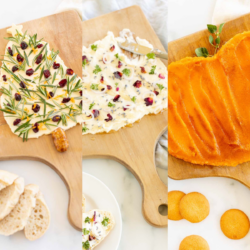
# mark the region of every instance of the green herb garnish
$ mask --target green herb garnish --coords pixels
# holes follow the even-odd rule
[[[90,223],[91,219],[88,217],[85,218],[85,223]]]
[[[131,102],[132,100],[135,104],[136,98],[136,96],[135,96],[131,98]]]
[[[152,66],[150,71],[149,74],[154,74],[155,73],[156,65],[155,65],[153,66]]]
[[[161,84],[156,83],[158,84],[156,84],[160,90],[161,92],[163,88],[164,90],[164,86]]]
[[[82,231],[84,235],[88,235],[90,231],[85,228],[82,230]]]
[[[95,104],[96,103],[91,103],[89,106],[89,110],[91,110],[91,109]]]
[[[119,61],[123,61],[122,60],[118,54],[119,53],[115,54],[115,56]]]
[[[108,226],[109,220],[108,216],[107,218],[106,216],[102,222],[103,227],[104,226]]]
[[[92,71],[94,72],[92,73],[97,74],[102,71],[100,67],[98,66],[100,65],[96,65],[95,68],[96,69]]]
[[[129,77],[131,72],[130,69],[129,69],[126,68],[122,70],[122,73]]]
[[[112,104],[110,101],[108,104],[108,107],[115,107],[115,104]]]
[[[145,56],[147,56],[147,59],[155,59],[155,55],[152,51],[152,53],[149,53]]]
[[[90,244],[88,240],[86,242],[82,242],[82,247],[87,250],[90,248]]]
[[[92,43],[91,48],[94,52],[95,51],[97,50],[97,45],[93,44]]]
[[[98,85],[100,84],[91,84],[90,88],[93,90],[98,90]]]
[[[90,130],[85,126],[83,127],[82,128],[82,132],[87,132],[85,131]],[[88,217],[85,219],[85,224],[86,222],[86,220]]]

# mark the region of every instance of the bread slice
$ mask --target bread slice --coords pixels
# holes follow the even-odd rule
[[[82,213],[85,213],[86,201],[84,194],[82,194]]]
[[[0,190],[1,190],[12,184],[13,184],[14,180],[18,178],[18,176],[9,172],[4,170],[0,170]]]
[[[34,208],[36,204],[36,200],[35,195],[39,192],[39,188],[38,186],[33,184],[28,184],[30,185],[25,186],[23,194],[20,197],[19,201],[12,211],[2,220],[0,222],[0,234],[7,236],[11,235],[21,230],[25,227],[30,216],[33,208]]]
[[[1,220],[11,212],[18,202],[21,194],[23,193],[24,189],[24,179],[21,177],[20,177],[16,179],[12,185],[10,185],[2,190],[0,192],[0,220]]]
[[[24,229],[25,235],[27,239],[32,241],[37,239],[44,235],[44,234],[47,230],[49,228],[50,220],[50,212],[47,206],[42,193],[40,192],[39,192],[36,197],[36,205],[32,212]]]
[[[85,250],[92,250],[104,240],[115,226],[115,221],[113,215],[109,212],[96,209],[95,209],[83,214],[82,217],[83,234],[82,243],[82,249]],[[106,226],[102,224],[102,223],[105,218],[108,218],[108,222]],[[90,222],[86,222],[86,221],[87,216],[90,220]],[[88,246],[87,248],[84,246]]]

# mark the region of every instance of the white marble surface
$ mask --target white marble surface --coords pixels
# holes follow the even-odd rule
[[[83,171],[95,176],[107,185],[116,198],[121,209],[123,224],[123,232],[119,248],[117,250],[156,250],[162,250],[167,248],[167,228],[154,228],[145,221],[141,212],[142,194],[141,188],[135,177],[122,165],[112,160],[102,159],[88,159],[82,161],[83,167]],[[163,177],[167,176],[167,170],[162,171]],[[109,250],[115,250],[114,248]]]
[[[195,224],[190,223],[184,220],[177,222],[169,221],[169,235],[168,250],[177,250],[182,239],[191,234],[197,234],[202,236],[208,241],[211,250],[220,250],[224,249],[229,250],[246,250],[250,248],[250,232],[243,240],[235,241],[226,238],[220,229],[220,216],[227,210],[233,208],[241,209],[243,211],[250,217],[250,202],[249,198],[250,194],[250,190],[239,182],[225,178],[202,178],[196,179],[177,181],[169,179],[169,191],[174,190],[180,190],[186,193],[194,191],[200,192],[206,196],[210,202],[211,210],[209,217],[201,223]],[[207,24],[211,22],[213,10],[216,0],[169,0],[169,41],[174,40],[203,29],[205,29]]]

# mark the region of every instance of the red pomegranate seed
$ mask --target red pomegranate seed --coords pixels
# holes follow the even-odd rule
[[[165,76],[163,74],[159,74],[158,77],[162,79],[165,79]]]
[[[141,73],[146,73],[146,71],[144,67],[140,67],[141,69]]]
[[[159,92],[155,90],[153,91],[157,97],[158,94],[159,96]]]
[[[40,108],[40,105],[36,104],[34,104],[32,105],[32,109],[35,113],[39,112]]]
[[[60,65],[59,63],[55,63],[54,61],[53,68],[53,69],[57,69],[61,66]]]
[[[73,75],[74,73],[75,72],[71,69],[67,69],[66,74],[69,75]]]
[[[107,84],[107,89],[110,90],[112,89],[112,86],[108,85]]]
[[[21,119],[15,119],[13,123],[14,126],[17,126],[21,121]]]
[[[123,109],[125,112],[128,108],[123,107]],[[129,106],[131,105],[126,105]]]
[[[141,81],[137,80],[133,85],[134,87],[139,88],[143,85],[142,84]]]
[[[4,75],[2,76],[3,80],[4,81],[5,81],[6,83],[7,79],[6,75]]]
[[[35,123],[32,128],[33,132],[35,133],[39,132],[39,124],[37,123]]]
[[[51,74],[49,70],[44,70],[44,72],[43,73],[45,78],[49,78]]]
[[[24,40],[20,45],[21,49],[23,50],[27,49],[28,45]]]
[[[18,70],[18,67],[17,66],[13,66],[12,69],[12,71],[13,73]]]
[[[110,51],[113,52],[115,48],[114,44],[113,46],[110,47]]]
[[[119,87],[118,88],[117,86],[116,91],[119,91]]]
[[[24,60],[24,59],[19,53],[17,56],[17,61],[19,62],[23,62]]]
[[[42,60],[43,56],[41,53],[37,58],[35,63],[38,64],[40,64]]]
[[[43,44],[39,44],[38,43],[37,48],[42,48],[43,46]]]
[[[8,51],[9,55],[13,56],[13,52],[11,48],[9,47],[8,46]]]
[[[24,82],[22,80],[19,84],[21,88],[26,88],[26,86]]]
[[[49,99],[50,99],[54,97],[54,93],[52,91],[48,93],[50,94],[48,95]]]
[[[117,102],[120,97],[120,95],[116,95],[113,100],[115,102]]]
[[[123,64],[122,65],[121,61],[118,61],[118,68],[121,68]]]
[[[89,235],[89,241],[90,241],[97,239],[93,236]]]
[[[59,115],[55,115],[52,119],[53,122],[57,122],[61,120],[61,116]]]
[[[92,109],[92,114],[94,115],[94,119],[95,118],[99,116],[99,111],[94,109],[93,111]]]
[[[82,90],[78,93],[80,93],[80,96],[82,96]]]
[[[59,86],[62,88],[66,86],[67,82],[67,80],[66,79],[62,79],[59,83]]]
[[[104,77],[102,75],[100,81],[102,83],[104,83]]]
[[[67,97],[65,98],[63,98],[62,103],[68,103],[69,102],[71,98]]]
[[[153,104],[153,98],[149,97],[148,97],[144,99],[146,107],[147,106],[149,106]]]
[[[83,62],[86,58],[86,62],[88,62],[88,59],[86,55],[84,55],[82,56],[82,60]]]
[[[30,76],[33,75],[34,71],[33,69],[29,69],[26,71],[26,75]]]
[[[107,114],[108,118],[104,120],[107,122],[108,122],[114,119],[113,118],[110,114],[109,114]]]
[[[116,78],[121,80],[122,79],[122,75],[123,75],[121,72],[117,71],[113,73],[115,77]]]
[[[16,101],[20,101],[21,99],[21,95],[17,93],[15,93],[15,99]]]

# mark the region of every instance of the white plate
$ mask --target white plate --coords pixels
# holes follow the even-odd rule
[[[95,209],[106,210],[112,213],[114,217],[116,223],[114,228],[103,242],[94,249],[96,250],[117,250],[120,242],[122,230],[122,219],[120,209],[115,197],[108,187],[102,182],[94,176],[87,174],[83,172],[82,175],[82,187],[83,193],[86,199],[86,212],[90,210]]]

